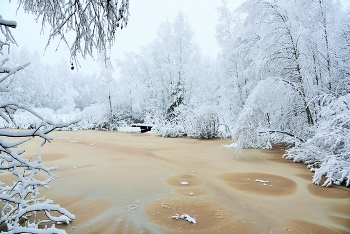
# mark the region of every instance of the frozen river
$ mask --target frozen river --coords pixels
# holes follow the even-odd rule
[[[72,132],[61,131],[52,133],[54,140],[51,144],[46,144],[41,150],[44,166],[58,166],[57,179],[50,183],[50,190],[41,190],[41,194],[75,214],[76,219],[68,225],[57,225],[71,233],[246,233],[350,233],[350,188],[338,187],[325,188],[311,184],[312,173],[303,164],[295,163],[281,158],[283,149],[267,150],[244,150],[238,153],[222,146],[232,140],[202,140],[182,138],[170,139],[148,134],[92,131],[82,131]],[[35,155],[41,139],[34,139],[24,145],[29,155]],[[196,225],[185,220],[170,218],[176,215],[186,214],[196,220]],[[7,180],[4,175],[0,175],[0,180]]]

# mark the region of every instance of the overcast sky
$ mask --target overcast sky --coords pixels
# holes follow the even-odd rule
[[[117,31],[116,41],[112,50],[112,59],[122,58],[124,52],[139,52],[141,47],[147,45],[155,39],[160,23],[168,19],[173,21],[178,12],[182,10],[189,20],[189,22],[194,31],[195,40],[199,45],[203,54],[215,58],[219,51],[215,36],[218,17],[217,7],[221,5],[221,0],[203,0],[199,1],[195,0],[130,0],[130,14],[128,26],[122,30]],[[18,27],[12,31],[20,47],[25,46],[34,51],[37,50],[39,54],[43,54],[48,36],[48,32],[40,36],[41,28],[41,24],[35,22],[33,15],[24,14],[22,10],[19,10],[16,16],[17,1],[14,0],[9,4],[7,0],[0,0],[0,13],[4,19],[17,21]],[[61,45],[59,48],[59,52],[55,52],[57,42],[52,44],[46,52],[43,60],[50,62],[57,62],[63,59],[69,61],[70,56],[68,49]],[[82,69],[90,73],[96,69],[93,63],[81,61]],[[234,9],[241,4],[244,0],[234,0],[229,3],[229,8]]]
[[[217,7],[221,5],[221,0],[130,0],[130,14],[128,26],[122,30],[117,31],[115,44],[112,50],[112,59],[121,59],[124,52],[139,52],[141,47],[147,45],[155,39],[160,23],[168,19],[172,22],[180,9],[187,15],[190,24],[194,30],[195,40],[199,45],[203,54],[215,58],[219,51],[215,36],[218,17]],[[41,24],[35,22],[34,16],[25,14],[20,9],[16,17],[17,0],[12,0],[10,5],[7,0],[0,0],[0,13],[4,19],[11,20],[16,20],[18,24],[17,28],[12,31],[20,47],[24,46],[33,51],[37,50],[39,54],[43,54],[46,43],[49,34],[40,35],[41,29]],[[59,52],[55,52],[57,42],[51,45],[49,49],[45,52],[44,60],[50,63],[57,62],[63,59],[69,63],[70,54],[66,46],[60,45]],[[83,72],[91,73],[98,69],[99,65],[91,60],[87,62],[80,60]],[[228,5],[231,10],[236,8],[245,0],[231,0]],[[349,6],[349,0],[340,0]]]

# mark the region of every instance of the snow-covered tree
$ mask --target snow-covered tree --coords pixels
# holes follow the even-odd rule
[[[304,161],[315,173],[313,183],[320,183],[322,176],[326,175],[327,179],[324,185],[348,183],[349,165],[350,159],[345,151],[347,142],[343,137],[348,134],[345,116],[348,116],[347,97],[350,88],[349,63],[349,10],[344,11],[336,1],[328,1],[248,0],[234,12],[230,12],[224,3],[220,10],[220,22],[217,29],[218,40],[222,50],[220,55],[221,81],[227,88],[221,90],[228,96],[233,95],[226,99],[239,106],[234,112],[238,110],[239,114],[233,130],[234,147],[247,148],[271,148],[270,142],[285,143],[295,147],[288,150],[288,157],[297,161]],[[230,105],[226,105],[227,109],[233,110]],[[240,95],[246,93],[248,98]]]
[[[6,63],[9,67],[22,65],[27,61],[32,61],[29,69],[25,69],[18,73],[8,79],[8,87],[12,92],[3,93],[2,98],[21,103],[32,108],[49,108],[58,113],[66,113],[71,112],[76,108],[82,110],[96,102],[96,95],[91,95],[95,93],[96,79],[97,75],[88,75],[84,74],[80,71],[71,71],[67,65],[70,61],[61,61],[55,64],[48,64],[43,61],[37,52],[29,52],[25,46],[20,49],[13,47],[9,56],[9,61]],[[50,101],[55,99],[55,102]]]
[[[174,115],[177,107],[190,104],[193,99],[194,84],[196,81],[201,59],[198,47],[195,45],[193,32],[185,15],[180,11],[173,22],[166,21],[161,24],[158,30],[157,38],[147,46],[143,48],[141,54],[127,54],[124,60],[119,62],[122,76],[124,80],[119,83],[125,83],[132,87],[130,90],[133,93],[132,98],[132,107],[137,106],[141,108],[145,116],[149,116],[149,119],[160,118],[170,121],[177,117]]]
[[[250,94],[243,109],[236,122],[233,132],[234,143],[232,146],[236,148],[264,148],[271,149],[270,141],[275,141],[276,143],[302,141],[308,137],[307,126],[307,117],[304,111],[303,104],[303,97],[298,87],[294,83],[275,77],[260,81]]]
[[[257,76],[254,60],[257,56],[253,53],[257,50],[256,45],[260,38],[258,35],[258,31],[248,27],[245,22],[247,15],[245,11],[239,11],[231,12],[228,8],[227,1],[223,1],[223,5],[218,8],[219,14],[219,22],[216,29],[217,34],[216,35],[218,43],[221,48],[221,51],[218,58],[219,69],[220,97],[220,103],[229,120],[233,124],[242,110],[246,100],[255,86],[261,79],[261,77]]]
[[[335,61],[334,62],[334,77],[337,77],[336,82],[332,85],[334,92],[336,96],[346,95],[346,94],[350,93],[350,68],[349,64],[350,60],[350,8],[348,8],[346,12],[342,14],[339,20],[340,29],[335,39],[334,46],[334,51],[337,51],[334,54]]]
[[[333,184],[339,185],[343,183],[347,186],[350,186],[350,105],[350,94],[337,98],[327,106],[322,108],[321,119],[315,135],[305,142],[301,142],[294,147],[286,151],[285,155],[287,159],[292,159],[296,162],[302,162],[308,165],[308,168],[316,174],[313,177],[313,183],[319,184],[325,175],[326,179],[322,185],[327,187]]]
[[[58,167],[47,168],[42,163],[39,150],[37,157],[28,160],[23,157],[25,150],[19,148],[21,144],[35,137],[43,138],[43,145],[53,139],[47,134],[56,129],[70,125],[72,123],[56,124],[51,121],[47,120],[31,109],[17,102],[6,99],[1,96],[0,103],[0,118],[9,123],[16,125],[15,113],[19,110],[27,111],[39,119],[39,124],[34,129],[20,131],[0,130],[0,172],[12,175],[14,181],[9,184],[0,182],[0,198],[1,202],[0,229],[8,233],[65,233],[65,231],[56,228],[54,223],[68,223],[76,217],[60,206],[54,204],[51,200],[39,197],[39,188],[48,188],[48,184],[56,177],[50,173]],[[113,0],[105,1],[71,0],[54,1],[46,0],[42,1],[22,0],[17,3],[27,12],[32,13],[42,20],[43,27],[47,22],[51,27],[48,45],[53,38],[58,37],[70,46],[71,56],[74,60],[79,52],[84,58],[87,54],[92,55],[94,50],[105,52],[113,42],[117,26],[122,28],[127,25],[128,16],[129,0],[124,0],[119,3]],[[4,74],[0,79],[0,93],[10,92],[9,81],[12,76],[27,67],[30,63],[13,67],[6,67],[9,58],[2,58],[0,65],[0,74]],[[0,16],[0,26],[1,30],[0,41],[0,53],[3,57],[5,48],[9,50],[11,44],[17,44],[9,28],[16,28],[17,22],[6,20]],[[43,172],[50,176],[44,182],[34,177]],[[68,31],[76,34],[71,45],[65,36]],[[36,215],[37,211],[45,214],[48,220],[41,220]],[[18,141],[7,141],[8,137],[18,138]],[[42,226],[47,222],[51,223],[52,227]],[[62,214],[57,217],[53,213]]]
[[[103,108],[101,110],[105,116],[105,120],[100,123],[106,129],[114,129],[116,126],[117,117],[116,102],[116,95],[118,94],[117,90],[116,81],[113,75],[113,67],[110,58],[105,56],[101,54],[99,58],[100,65],[102,69],[97,82],[95,85],[96,89],[95,95],[99,105]]]
[[[256,58],[254,62],[256,65],[258,75],[263,79],[270,77],[281,77],[298,85],[304,106],[305,112],[307,116],[307,120],[310,125],[314,124],[314,118],[307,99],[305,78],[302,72],[301,52],[299,48],[298,38],[299,34],[299,30],[293,30],[293,21],[284,7],[283,1],[278,3],[266,0],[268,1],[248,1],[243,7],[247,9],[249,15],[247,18],[247,22],[254,28],[257,23],[259,25],[259,40],[257,43],[258,50],[256,52]]]

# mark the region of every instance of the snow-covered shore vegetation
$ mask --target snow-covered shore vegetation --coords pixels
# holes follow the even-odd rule
[[[220,11],[221,20],[218,26],[218,38],[223,50],[220,57],[221,71],[227,81],[231,82],[236,91],[234,95],[236,102],[242,104],[235,111],[238,117],[233,128],[233,142],[232,147],[241,148],[271,148],[271,142],[278,143],[286,143],[290,147],[286,152],[285,157],[296,162],[304,162],[315,173],[313,183],[319,184],[324,174],[327,180],[321,185],[329,186],[333,183],[338,185],[343,184],[349,187],[350,171],[350,162],[348,142],[349,134],[349,127],[350,59],[350,9],[344,10],[336,1],[318,1],[314,2],[294,1],[257,1],[253,0],[244,2],[236,11],[231,12],[224,3]]]
[[[288,159],[292,159],[296,162],[302,162],[308,165],[309,170],[316,172],[313,178],[313,183],[319,184],[323,176],[327,177],[322,186],[329,186],[333,183],[339,185],[343,183],[348,187],[350,184],[350,105],[350,94],[338,98],[322,109],[319,124],[313,136],[305,142],[299,143],[294,147],[286,151],[285,157]]]

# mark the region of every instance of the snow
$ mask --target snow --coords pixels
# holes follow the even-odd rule
[[[140,128],[138,127],[131,127],[128,126],[124,127],[118,127],[118,131],[123,132],[131,132],[138,133],[140,132]]]
[[[173,216],[170,218],[178,220],[179,219],[185,220],[191,223],[195,224],[197,223],[196,220],[189,215],[187,214],[183,214],[181,215],[177,214]]]
[[[179,184],[183,185],[188,185],[189,183],[185,181],[184,181]]]
[[[254,180],[257,182],[264,183],[268,183],[269,181],[262,180],[258,179]]]
[[[8,26],[14,28],[18,27],[17,26],[17,22],[15,21],[4,20],[0,15],[0,25],[3,25]]]

